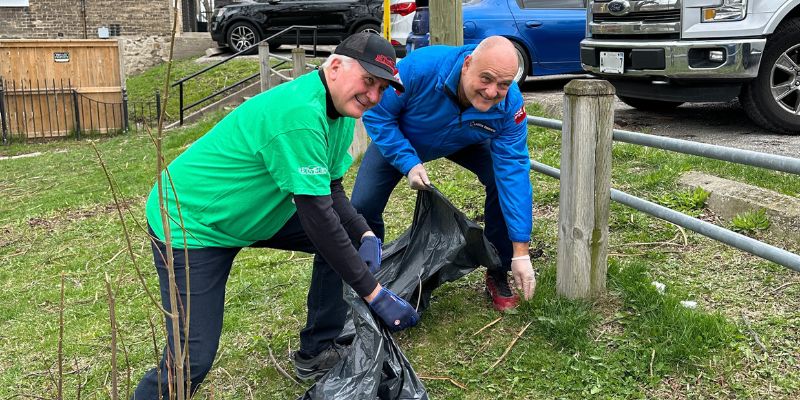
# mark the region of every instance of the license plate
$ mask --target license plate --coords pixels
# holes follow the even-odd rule
[[[614,52],[600,51],[600,73],[621,74],[624,72],[624,52]]]

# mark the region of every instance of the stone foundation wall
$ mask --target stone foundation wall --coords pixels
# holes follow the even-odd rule
[[[124,37],[120,38],[123,42],[123,53],[126,75],[130,76],[151,67],[159,64],[168,60],[170,37],[162,36],[138,36],[134,37]]]

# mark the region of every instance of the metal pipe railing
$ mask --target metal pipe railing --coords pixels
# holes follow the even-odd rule
[[[692,217],[682,213],[623,192],[615,189],[611,189],[611,200],[656,217],[670,222],[703,235],[741,250],[800,272],[800,255],[795,254],[701,220]],[[532,170],[560,180],[560,170],[530,159]]]
[[[696,142],[646,134],[636,132],[613,129],[613,140],[627,143],[640,145],[725,161],[800,175],[800,159],[783,156]],[[562,129],[562,122],[558,120],[532,116],[528,116],[529,123],[546,128],[557,129]]]

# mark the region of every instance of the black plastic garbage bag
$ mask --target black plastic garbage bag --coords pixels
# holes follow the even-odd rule
[[[417,307],[418,313],[428,308],[432,291],[446,282],[455,281],[482,265],[490,269],[500,268],[500,260],[494,247],[483,234],[483,228],[475,222],[470,220],[436,189],[425,191],[419,191],[412,226],[395,241],[384,247],[382,267],[376,276],[382,284]]]
[[[418,192],[412,226],[395,241],[384,247],[382,267],[376,276],[381,284],[407,300],[420,312],[428,307],[432,291],[444,283],[458,279],[481,265],[491,269],[498,268],[500,264],[496,251],[483,234],[483,229],[464,215],[437,190]],[[428,399],[427,394],[421,381],[385,326],[374,317],[366,303],[349,287],[345,287],[344,298],[352,306],[351,319],[340,338],[344,341],[353,340],[347,355],[300,398],[309,400],[354,399],[385,400]]]
[[[424,400],[428,399],[424,386],[415,373],[409,362],[395,342],[388,329],[373,317],[367,304],[351,289],[347,288],[346,298],[352,309],[355,332],[350,350],[342,361],[337,364],[305,393],[302,399],[328,400],[337,399],[371,400],[378,399],[386,400],[393,399],[415,399]]]

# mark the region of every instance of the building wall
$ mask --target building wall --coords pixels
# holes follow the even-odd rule
[[[73,39],[80,38],[96,38],[98,28],[102,26],[108,27],[114,24],[119,25],[122,36],[167,36],[171,28],[170,0],[30,0],[28,7],[0,7],[0,38],[24,38],[28,39],[61,37]],[[85,3],[85,26],[81,3]]]
[[[81,39],[85,38],[94,39],[98,37],[98,27],[119,28],[119,38],[125,40],[124,55],[128,74],[133,73],[166,60],[168,55],[170,34],[172,27],[171,18],[173,14],[171,10],[172,0],[29,0],[29,7],[0,7],[0,38],[9,39],[19,38],[30,39]],[[85,3],[85,14],[81,5]]]

